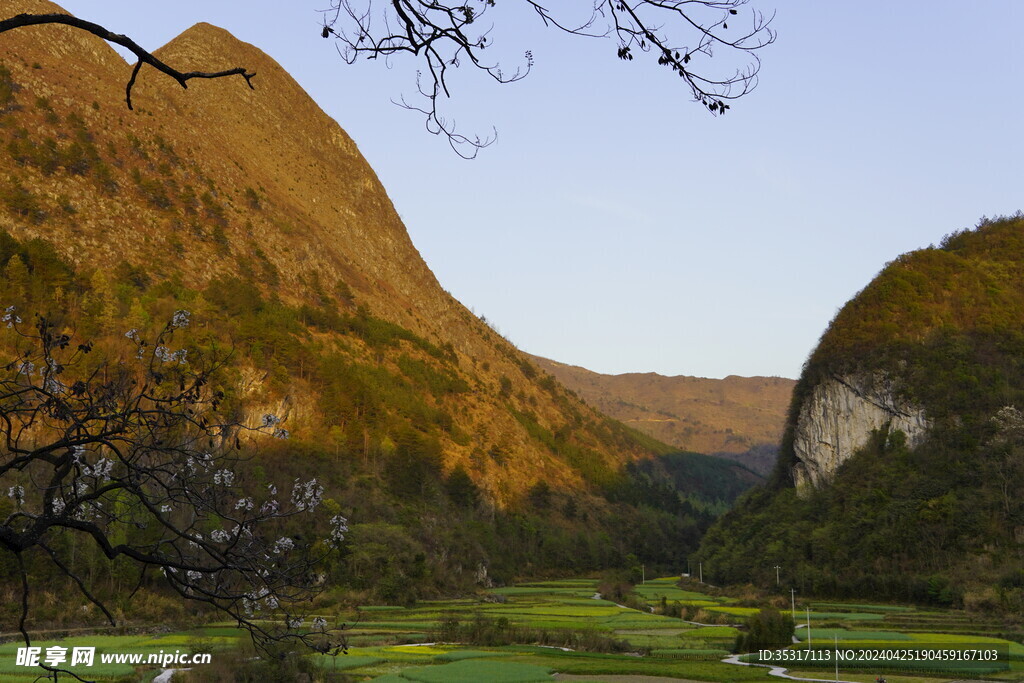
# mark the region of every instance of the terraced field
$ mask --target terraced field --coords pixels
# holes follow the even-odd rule
[[[411,608],[363,606],[349,631],[350,654],[312,657],[327,680],[338,679],[400,683],[415,681],[522,683],[560,679],[641,683],[647,677],[707,681],[774,681],[765,668],[724,663],[739,630],[727,624],[701,625],[651,613],[650,609],[631,609],[595,596],[597,580],[581,579],[522,584],[494,590],[480,599],[422,602]],[[798,617],[811,622],[798,628],[794,649],[826,644],[847,648],[877,647],[998,646],[1011,655],[1010,670],[977,672],[972,676],[1001,680],[1024,680],[1024,649],[1019,635],[997,620],[968,620],[962,613],[870,604],[810,603]],[[225,654],[217,649],[235,645],[242,634],[226,626],[211,626],[191,632],[159,636],[84,637],[61,642],[64,648],[83,643],[107,652],[213,651],[215,658]],[[756,608],[738,606],[732,601],[678,588],[675,578],[656,579],[636,587],[637,595],[652,606],[677,602],[697,608],[719,620],[739,623]],[[890,683],[928,683],[967,677],[937,666],[860,670],[843,666],[839,680],[869,682],[883,672]],[[157,674],[157,668],[111,665],[89,669],[87,677],[103,680],[145,680]],[[14,664],[17,644],[0,645],[0,683],[35,680]],[[832,679],[835,673],[828,665],[800,665],[794,675]]]

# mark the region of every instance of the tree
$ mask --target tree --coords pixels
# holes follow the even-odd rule
[[[1012,526],[1016,523],[1024,522],[1024,518],[1018,518],[1014,513],[1022,509],[1019,492],[1024,482],[1024,414],[1014,406],[1005,406],[999,410],[991,420],[996,429],[996,433],[988,443],[989,448],[983,461],[982,470],[990,483],[998,492],[1001,510],[1005,523]]]
[[[11,306],[3,317],[18,353],[0,374],[0,482],[9,514],[0,518],[0,555],[13,555],[21,583],[21,615],[18,627],[28,645],[29,595],[39,577],[28,575],[27,564],[44,558],[57,573],[66,577],[114,624],[113,614],[66,553],[70,538],[91,543],[110,562],[124,557],[138,572],[136,591],[152,573],[183,598],[217,607],[251,632],[258,646],[281,640],[297,640],[324,650],[345,644],[331,638],[324,620],[309,621],[292,610],[318,590],[317,566],[345,536],[347,521],[339,513],[326,525],[309,518],[319,505],[324,491],[315,479],[291,482],[290,489],[262,484],[257,494],[241,464],[253,447],[248,435],[289,436],[278,417],[265,415],[257,426],[247,427],[233,416],[222,415],[215,377],[223,361],[191,344],[172,350],[173,336],[189,326],[190,314],[180,309],[150,344],[135,329],[126,333],[131,353],[127,358],[104,358],[88,343],[74,345],[71,338],[40,317],[30,333]]]
[[[738,634],[735,646],[736,652],[752,652],[763,648],[784,647],[790,644],[794,630],[794,621],[791,615],[784,615],[774,608],[767,607],[752,615],[746,620],[746,630]]]
[[[772,18],[752,8],[745,18],[739,13],[751,0],[590,0],[589,4],[559,3],[552,10],[537,0],[526,0],[516,6],[533,14],[538,26],[575,37],[606,38],[613,40],[618,58],[631,62],[638,53],[649,53],[653,62],[674,72],[689,89],[695,100],[713,114],[724,114],[734,101],[756,88],[760,66],[759,51],[775,41]],[[534,66],[533,53],[525,49],[520,64],[509,69],[483,55],[492,45],[493,24],[487,25],[497,0],[461,0],[457,2],[430,0],[332,0],[323,14],[322,38],[335,38],[340,56],[350,64],[361,58],[390,60],[406,54],[418,64],[416,86],[423,103],[411,104],[401,97],[399,105],[424,114],[427,131],[444,136],[459,155],[470,159],[495,140],[495,135],[483,137],[460,134],[438,105],[452,95],[448,75],[463,65],[478,69],[498,83],[510,83],[525,77]],[[126,103],[132,108],[131,91],[143,64],[148,64],[186,87],[189,80],[242,76],[252,89],[255,74],[241,67],[217,72],[181,72],[157,58],[126,36],[117,34],[100,25],[65,14],[22,14],[0,21],[0,32],[40,24],[60,24],[83,30],[130,50],[138,58],[126,86]]]

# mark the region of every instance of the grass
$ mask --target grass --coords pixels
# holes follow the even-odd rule
[[[833,603],[829,602],[815,602],[810,604],[812,609],[836,609],[846,611],[855,611],[878,612],[913,612],[916,608],[903,606],[886,605],[864,604]]]
[[[912,640],[911,636],[902,633],[887,631],[866,631],[829,628],[817,628],[811,627],[810,632],[811,641],[832,643],[837,637],[840,643],[849,641],[908,641]],[[806,641],[808,636],[807,629],[799,629],[794,633],[799,640]]]
[[[437,666],[413,667],[402,670],[399,674],[399,679],[429,683],[478,683],[483,680],[493,683],[530,683],[553,680],[548,669],[536,665],[517,662],[500,662],[472,659],[459,661]]]
[[[576,579],[525,584],[491,591],[505,602],[466,599],[424,602],[412,607],[361,606],[358,624],[349,632],[350,654],[329,659],[316,655],[321,670],[343,672],[352,679],[402,683],[413,681],[507,681],[511,683],[551,680],[552,672],[599,676],[632,675],[711,681],[771,681],[766,668],[733,666],[720,661],[729,651],[739,631],[731,626],[698,627],[683,620],[617,606],[607,600],[593,600],[597,580]],[[1019,658],[1010,672],[985,674],[1007,680],[1024,678],[1024,646],[983,634],[946,632],[973,628],[961,613],[863,604],[815,603],[810,634],[816,644],[838,643],[848,647],[916,647],[1002,643]],[[589,648],[603,643],[624,643],[633,653],[565,651],[552,647],[519,644],[496,646],[438,643],[413,645],[437,640],[443,620],[454,617],[464,625],[472,625],[479,616],[491,628],[518,628],[522,632],[555,634],[570,632],[587,636],[578,642]],[[97,636],[62,640],[63,647],[78,642],[109,652],[200,651],[197,642],[211,649],[235,644],[243,632],[226,624],[213,624],[188,632],[154,636]],[[649,581],[636,589],[640,597],[654,607],[665,601],[691,602],[729,615],[738,622],[758,608],[734,606],[730,600],[678,589],[673,578]],[[0,646],[0,683],[27,683],[35,678],[13,667],[16,642]],[[134,672],[129,665],[109,665],[111,669],[92,668],[88,677],[106,681],[125,676],[143,680],[147,672]],[[888,675],[889,683],[924,683],[926,679]],[[939,676],[944,673],[934,666],[921,672]],[[796,633],[806,645],[807,630],[801,628]],[[536,641],[559,643],[558,638]]]

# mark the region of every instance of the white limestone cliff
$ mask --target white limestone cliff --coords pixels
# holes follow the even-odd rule
[[[798,489],[811,485],[817,487],[830,481],[839,465],[867,443],[873,431],[887,426],[891,432],[898,430],[905,433],[909,447],[916,446],[923,438],[930,425],[921,408],[907,404],[897,397],[890,381],[881,375],[859,376],[831,377],[815,386],[810,396],[801,407],[794,434],[794,451],[798,461],[793,470],[793,478]]]

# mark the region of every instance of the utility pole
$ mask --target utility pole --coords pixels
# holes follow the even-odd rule
[[[703,583],[702,566],[702,562],[700,562],[699,565],[699,579],[700,583]]]
[[[807,630],[807,639],[808,649],[810,649],[811,643],[811,631],[810,626],[809,607],[806,607],[807,618],[807,622],[806,626]]]
[[[646,565],[642,564],[642,584],[646,583],[645,582],[645,566]]]
[[[780,577],[779,572],[781,568],[780,565],[775,565],[774,568],[776,569],[777,579],[777,586],[780,585]]]
[[[839,668],[838,645],[838,637],[836,634],[835,639],[835,681],[838,683],[839,679]]]
[[[791,614],[795,622],[795,588],[791,588]]]

